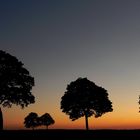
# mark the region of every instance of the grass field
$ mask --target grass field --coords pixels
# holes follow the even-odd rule
[[[135,138],[140,138],[140,130],[88,130],[90,131],[82,130],[55,130],[51,129],[53,130],[8,130],[0,131],[0,140],[10,139],[15,140],[25,139],[26,140],[30,139],[31,140],[35,139],[42,140],[56,140],[54,139],[63,140],[79,140],[77,139],[86,140],[105,140],[105,139],[109,140],[113,140],[117,138],[132,138],[137,139]]]

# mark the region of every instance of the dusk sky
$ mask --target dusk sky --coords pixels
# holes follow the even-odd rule
[[[4,129],[25,129],[23,123],[26,116],[31,112],[36,112],[39,116],[47,112],[54,118],[55,122],[56,123],[49,128],[72,129],[85,129],[85,122],[84,117],[75,121],[71,121],[67,115],[61,111],[60,106],[61,97],[63,96],[67,86],[71,81],[75,81],[79,77],[86,77],[91,81],[107,90],[109,94],[109,98],[113,103],[113,112],[107,113],[99,118],[90,117],[89,122],[90,129],[131,129],[140,128],[140,117],[138,101],[138,97],[140,94],[140,0],[0,0],[0,50],[3,50],[15,56],[24,63],[24,67],[28,69],[30,73],[35,79],[35,86],[33,87],[32,94],[36,97],[36,102],[23,109],[18,106],[13,105],[12,108],[2,108],[4,115]]]

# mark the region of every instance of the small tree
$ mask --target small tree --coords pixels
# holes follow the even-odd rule
[[[66,113],[70,118],[73,121],[78,119],[81,117],[85,116],[86,128],[88,131],[88,117],[92,116],[93,114],[95,117],[99,117],[103,115],[104,113],[113,111],[112,106],[112,104],[108,98],[108,94],[106,90],[103,88],[98,86],[94,83],[90,81],[86,78],[79,78],[75,81],[70,83],[67,87],[67,89],[64,95],[62,96],[61,101],[61,106],[62,112]]]
[[[19,61],[18,60],[16,57],[9,54],[1,50],[0,51],[0,105],[2,105],[4,107],[11,107],[13,103],[14,104],[19,105],[23,108],[28,105],[35,102],[35,97],[31,94],[32,86],[34,86],[34,78],[31,76],[30,75],[29,71],[23,67],[23,63]],[[3,127],[3,120],[0,120],[0,128],[2,131]],[[1,114],[2,116],[2,113]]]
[[[39,118],[40,122],[41,125],[45,125],[48,130],[48,126],[54,124],[55,122],[51,116],[49,115],[51,114],[46,113]]]
[[[37,113],[32,112],[28,114],[26,118],[25,116],[25,119],[24,124],[26,128],[32,128],[34,131],[34,128],[40,125],[39,120]]]

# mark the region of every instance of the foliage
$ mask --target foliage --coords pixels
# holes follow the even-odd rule
[[[31,93],[32,86],[34,86],[34,78],[31,76],[30,75],[28,70],[23,67],[23,63],[19,61],[18,60],[16,57],[9,54],[1,50],[0,51],[0,90],[0,104],[4,107],[11,107],[13,103],[14,104],[19,105],[23,108],[29,104],[33,103],[35,102],[35,98]]]
[[[26,128],[33,128],[33,130],[35,126],[36,127],[40,125],[39,122],[38,116],[37,113],[32,112],[28,114],[26,118],[25,116],[25,119],[24,124]]]
[[[31,112],[31,114],[30,112],[26,118],[25,116],[24,123],[25,127],[28,128],[33,128],[34,130],[34,127],[45,125],[47,128],[48,130],[48,126],[54,124],[55,122],[51,116],[51,115],[47,113],[43,114],[40,118],[37,113]]]
[[[46,113],[44,114],[39,118],[41,126],[42,125],[44,125],[48,127],[50,125],[54,124],[55,122],[51,116],[50,114]]]

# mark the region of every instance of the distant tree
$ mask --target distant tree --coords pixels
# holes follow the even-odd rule
[[[50,114],[46,113],[39,118],[40,122],[41,125],[45,125],[48,130],[48,126],[54,124],[55,122],[51,116]]]
[[[25,116],[25,119],[24,124],[26,128],[32,128],[34,131],[34,128],[40,125],[39,120],[37,113],[32,112],[28,114],[26,118]]]
[[[10,107],[13,105],[11,104],[20,105],[22,109],[23,108],[28,105],[35,102],[35,98],[31,93],[32,86],[34,86],[34,79],[31,75],[30,77],[29,71],[25,68],[23,67],[23,63],[19,61],[18,60],[16,57],[9,54],[1,50],[0,51],[0,105],[2,105],[4,107]],[[3,129],[3,121],[0,120],[0,129]]]
[[[104,113],[113,111],[112,106],[112,102],[108,99],[108,95],[107,91],[103,88],[96,85],[91,81],[90,81],[86,78],[78,78],[77,80],[70,83],[67,87],[67,89],[64,95],[62,96],[61,101],[61,106],[62,112],[67,113],[65,114],[69,115],[70,119],[72,119],[72,121],[79,119],[81,117],[85,116],[86,128],[88,131],[88,117],[92,116],[93,114],[95,117],[99,117],[103,115]]]

